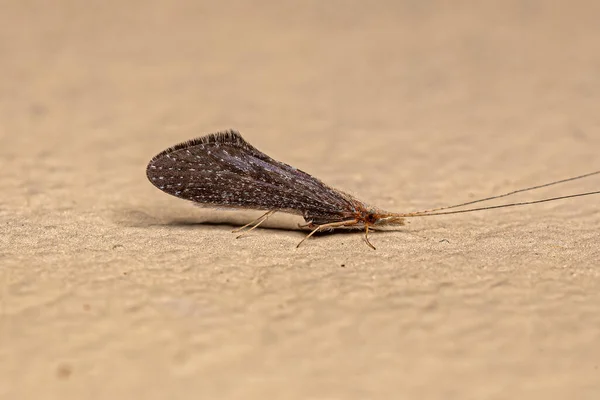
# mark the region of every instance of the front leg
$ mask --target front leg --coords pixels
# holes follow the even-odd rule
[[[338,227],[349,226],[354,225],[358,223],[358,220],[354,219],[353,220],[349,220],[337,222],[318,225],[302,240],[300,241],[296,247],[298,248],[305,240],[309,238],[317,232],[326,229],[333,229]],[[309,226],[312,224],[306,224]]]
[[[369,241],[368,234],[370,229],[372,229],[367,223],[365,226],[365,240],[368,246],[372,248],[373,250],[377,250],[376,249],[373,244]]]

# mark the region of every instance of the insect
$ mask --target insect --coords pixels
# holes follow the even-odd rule
[[[267,211],[255,220],[234,231],[247,233],[256,228],[276,212],[295,214],[303,217],[306,223],[299,228],[309,228],[310,232],[298,243],[297,247],[317,232],[342,228],[363,230],[366,244],[375,249],[369,238],[369,232],[384,227],[404,225],[405,218],[461,213],[538,203],[600,193],[596,191],[533,201],[459,210],[448,210],[535,189],[599,174],[600,171],[486,198],[454,205],[409,213],[394,213],[371,206],[342,191],[332,188],[313,176],[291,166],[273,159],[246,142],[237,131],[229,130],[198,138],[170,147],[152,158],[147,167],[147,176],[151,183],[166,193],[207,207],[262,210]]]

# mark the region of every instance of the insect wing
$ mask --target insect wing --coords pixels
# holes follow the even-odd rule
[[[354,207],[353,200],[348,196],[329,187],[317,179],[304,172],[273,159],[251,146],[235,130],[211,135],[180,144],[164,151],[152,159],[147,168],[147,175],[150,181],[161,190],[174,196],[208,206],[282,211],[306,216],[314,215],[333,220],[347,219]]]

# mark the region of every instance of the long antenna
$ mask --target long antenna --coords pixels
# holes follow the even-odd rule
[[[528,205],[552,201],[571,198],[592,195],[596,194],[600,194],[600,191],[591,191],[593,192],[588,192],[570,195],[555,197],[532,201],[511,203],[493,206],[474,208],[462,210],[439,212],[433,212],[425,214],[416,213],[398,214],[399,217],[423,217],[444,215],[464,213],[478,211],[487,210],[517,206]]]
[[[571,181],[577,180],[600,174],[600,171],[596,171],[589,173],[544,184],[517,190],[512,191],[507,193],[458,204],[420,211],[418,211],[409,213],[402,215],[407,217],[412,216],[420,216],[424,214],[433,215],[441,215],[442,213],[432,214],[434,212],[451,209],[500,198],[523,192],[529,191]],[[537,202],[543,202],[552,200],[556,200],[564,198],[583,196],[590,194],[595,194],[598,192],[591,192],[589,193],[584,193],[570,196],[547,199],[536,201],[532,203],[528,202],[522,203],[517,203],[500,206],[494,206],[490,208],[510,207],[508,206],[518,205],[533,204]],[[487,207],[482,208],[473,209],[473,210],[490,209]],[[452,214],[450,213],[443,213],[443,214]],[[460,213],[458,212],[451,212],[454,213]],[[466,212],[467,210],[461,212]]]

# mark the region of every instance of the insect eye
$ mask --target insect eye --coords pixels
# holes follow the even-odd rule
[[[367,221],[370,223],[374,223],[376,218],[374,213],[368,213],[367,217]]]

